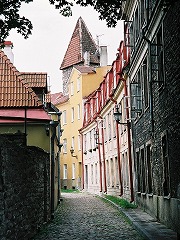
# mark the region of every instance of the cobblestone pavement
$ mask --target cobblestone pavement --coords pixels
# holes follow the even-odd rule
[[[55,240],[59,239],[64,240],[105,240],[103,239],[112,240],[121,240],[119,239],[128,240],[141,240],[143,239],[135,229],[126,221],[118,210],[109,203],[103,201],[103,200],[96,196],[85,193],[62,193],[63,200],[56,211],[54,220],[43,229],[41,231],[33,240]]]

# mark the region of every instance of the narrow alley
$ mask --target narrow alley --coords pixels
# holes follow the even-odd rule
[[[109,203],[104,201],[98,197],[85,193],[62,193],[63,200],[60,205],[56,212],[54,220],[39,233],[33,240],[46,240],[44,239],[53,240],[59,239],[64,240],[93,240],[101,240],[105,239],[110,240],[120,239],[141,240],[143,239],[135,229],[124,218],[118,210]]]

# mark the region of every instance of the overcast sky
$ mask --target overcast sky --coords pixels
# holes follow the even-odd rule
[[[98,13],[90,7],[85,7],[87,8],[77,6],[73,7],[73,17],[62,17],[52,4],[51,6],[48,0],[34,0],[34,3],[23,4],[20,11],[21,16],[27,17],[33,23],[33,31],[29,38],[25,40],[23,37],[14,30],[12,30],[10,35],[6,40],[13,41],[14,65],[21,72],[47,72],[50,80],[51,92],[53,93],[62,91],[62,81],[61,72],[59,69],[73,32],[77,21],[80,16],[82,17],[87,27],[96,42],[96,36],[99,35],[99,39],[100,45],[107,45],[108,49],[108,64],[111,65],[113,60],[115,60],[118,46],[123,37],[123,22],[121,21],[118,23],[116,28],[108,28],[105,21],[100,21],[98,18]]]

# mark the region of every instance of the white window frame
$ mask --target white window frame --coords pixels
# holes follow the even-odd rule
[[[63,167],[63,179],[67,179],[67,164],[64,164]]]
[[[81,91],[80,90],[80,77],[78,77],[77,80],[77,92]]]
[[[72,179],[75,179],[75,163],[72,163]]]
[[[67,139],[65,139],[67,138],[63,139],[63,153],[67,153]]]
[[[71,122],[74,122],[74,107],[72,107],[71,110]]]
[[[62,122],[63,120],[63,125],[67,124],[67,117],[66,110],[64,110],[63,113]]]
[[[74,149],[75,139],[74,135],[71,140],[71,145],[72,149]]]
[[[81,135],[78,135],[78,151],[82,150],[81,149]]]
[[[80,104],[78,104],[77,109],[78,117],[78,121],[80,118]]]

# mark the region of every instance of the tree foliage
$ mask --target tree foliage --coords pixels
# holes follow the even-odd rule
[[[115,27],[118,21],[121,17],[121,9],[122,1],[120,0],[65,0],[49,0],[50,4],[54,5],[56,9],[58,9],[61,15],[66,16],[72,16],[72,8],[73,4],[75,4],[86,7],[91,5],[99,14],[99,20],[106,20],[107,26],[110,27]],[[33,27],[31,21],[24,17],[25,16],[20,16],[19,12],[22,2],[26,3],[33,2],[33,0],[0,0],[0,43],[4,42],[4,41],[8,36],[11,29],[16,29],[18,33],[20,33],[26,39],[32,32]]]

